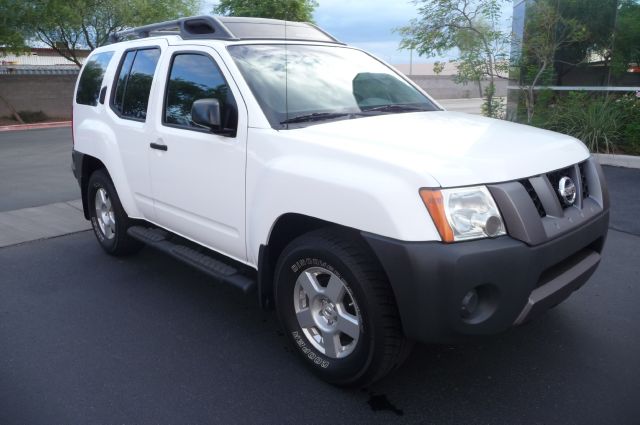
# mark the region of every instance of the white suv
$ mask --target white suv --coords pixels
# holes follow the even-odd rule
[[[309,366],[326,381],[339,385],[358,386],[375,381],[399,365],[409,352],[412,342],[448,342],[501,332],[561,302],[588,279],[598,265],[608,228],[609,203],[602,172],[582,143],[570,137],[522,125],[446,111],[407,78],[369,54],[343,44],[311,24],[260,19],[201,16],[146,26],[119,33],[115,39],[134,38],[96,49],[86,61],[78,81],[73,108],[73,169],[81,188],[85,217],[91,220],[97,240],[110,255],[125,255],[149,245],[245,292],[256,291],[262,307],[275,307],[288,337]]]

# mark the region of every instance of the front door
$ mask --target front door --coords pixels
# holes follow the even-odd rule
[[[246,108],[239,93],[219,56],[212,48],[194,48],[187,52],[170,50],[159,67],[159,75],[165,75],[164,100],[158,102],[154,110],[154,131],[149,142],[149,162],[156,223],[174,232],[242,261],[246,261],[245,230],[245,177],[247,122]],[[214,132],[191,121],[191,108],[194,100],[216,98],[221,106],[222,126]]]

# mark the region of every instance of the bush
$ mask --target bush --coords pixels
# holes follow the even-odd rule
[[[496,89],[494,84],[489,84],[486,88],[484,92],[484,100],[481,109],[482,114],[487,117],[500,119],[504,119],[506,115],[504,99],[496,96]]]
[[[592,152],[609,153],[613,152],[616,145],[623,140],[625,117],[620,110],[620,106],[612,96],[592,96],[583,92],[572,92],[567,95],[558,98],[552,112],[547,115],[548,121],[540,126],[556,131],[570,135],[583,141]]]
[[[22,119],[26,123],[34,123],[46,121],[49,117],[42,111],[19,111],[18,113]]]
[[[623,122],[622,133],[622,139],[619,146],[624,153],[640,155],[640,93],[637,95],[625,95],[616,101]]]
[[[591,94],[584,92],[554,92],[550,90],[541,90],[537,93],[536,110],[531,125],[567,134],[582,140],[592,152],[619,153],[640,155],[640,93],[621,96],[614,94]],[[518,106],[518,113],[516,117],[519,121],[526,120],[521,102]]]

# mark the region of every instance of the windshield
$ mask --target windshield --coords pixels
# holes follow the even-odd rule
[[[391,69],[367,54],[354,49],[332,46],[280,45],[235,45],[227,48],[231,54],[273,128],[281,129],[329,120],[358,118],[381,114],[439,110],[430,100]]]

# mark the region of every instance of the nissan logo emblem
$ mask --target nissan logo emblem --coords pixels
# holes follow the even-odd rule
[[[572,179],[565,176],[560,179],[558,186],[558,192],[565,204],[569,206],[574,204],[576,200],[577,192],[576,187]]]

